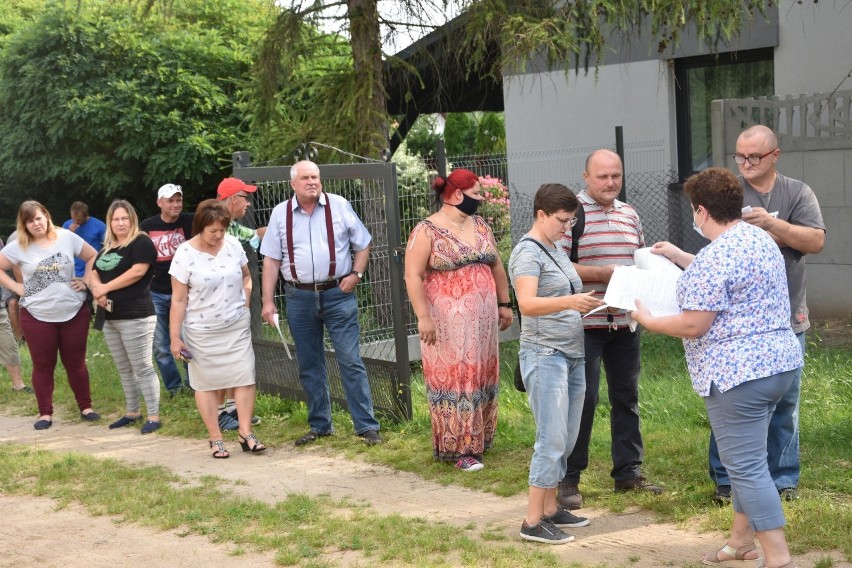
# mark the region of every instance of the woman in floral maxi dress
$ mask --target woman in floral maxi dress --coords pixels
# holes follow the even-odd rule
[[[437,177],[432,186],[441,205],[439,210],[416,226],[410,237],[405,264],[405,282],[418,322],[424,373],[432,425],[434,458],[453,463],[462,471],[475,471],[483,468],[483,453],[492,446],[497,420],[499,379],[498,331],[508,328],[513,318],[509,302],[508,279],[491,230],[482,218],[474,214],[481,201],[479,178],[469,170],[456,169],[446,179]]]

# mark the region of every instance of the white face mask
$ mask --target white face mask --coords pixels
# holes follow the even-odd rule
[[[695,231],[703,238],[707,238],[703,233],[701,228],[706,222],[706,218],[705,221],[701,223],[703,224],[700,226],[696,225],[694,217],[693,216],[692,226]],[[694,210],[694,214],[698,212],[697,210]]]

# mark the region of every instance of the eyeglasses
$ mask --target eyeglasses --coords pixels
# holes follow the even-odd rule
[[[557,216],[553,214],[549,214],[547,215],[553,217],[565,227],[572,227],[577,223],[577,218],[575,217],[568,219],[562,219]]]
[[[734,154],[733,158],[736,164],[743,165],[747,161],[752,165],[758,165],[762,159],[766,157],[775,152],[776,149],[774,149],[764,154],[759,156],[755,155],[746,156],[739,154]]]

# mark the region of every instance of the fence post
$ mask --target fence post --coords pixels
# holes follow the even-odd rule
[[[445,144],[444,139],[438,139],[436,142],[436,168],[439,176],[446,178],[447,176],[447,166],[448,168]]]
[[[622,188],[618,198],[622,202],[627,202],[626,180],[625,163],[625,157],[623,135],[623,126],[616,126],[615,129],[616,152],[620,157],[622,164]]]

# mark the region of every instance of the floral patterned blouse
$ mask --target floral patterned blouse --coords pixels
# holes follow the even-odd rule
[[[762,229],[740,221],[701,250],[679,279],[677,290],[678,301],[682,310],[712,311],[717,313],[710,329],[701,337],[684,340],[687,362],[694,389],[701,396],[709,396],[712,382],[721,393],[748,381],[792,370],[803,365],[801,347],[790,326],[790,309],[784,261],[777,245]]]

